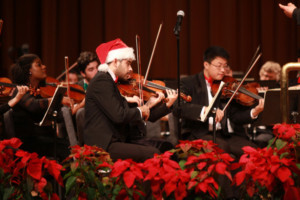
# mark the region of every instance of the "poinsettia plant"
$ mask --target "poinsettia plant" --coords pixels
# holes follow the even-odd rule
[[[190,175],[190,179],[187,184],[188,196],[198,196],[200,195],[207,199],[221,197],[220,191],[222,191],[219,184],[218,185],[217,178],[220,176],[226,176],[229,180],[233,180],[230,172],[231,168],[230,169],[231,162],[235,160],[231,156],[226,153],[215,144],[212,141],[200,140],[188,141],[180,141],[176,149],[172,152],[175,152],[179,160],[179,165]]]
[[[38,156],[36,153],[31,153],[18,149],[22,143],[18,138],[12,138],[12,139],[0,141],[0,199],[8,199],[59,199],[58,195],[53,192],[53,188],[51,182],[44,177],[51,175],[62,187],[63,185],[63,180],[61,176],[62,166],[55,161],[54,160],[50,160],[44,157],[40,158]]]
[[[144,181],[143,164],[144,163],[137,163],[133,161],[131,160],[133,159],[122,160],[118,159],[114,164],[110,175],[112,183],[113,183],[111,199],[143,199],[145,196],[145,189],[143,181]]]
[[[85,145],[81,147],[77,145],[72,147],[71,148],[71,153],[68,158],[64,160],[65,165],[63,166],[67,169],[68,173],[65,174],[64,179],[66,180],[65,184],[66,190],[66,195],[75,199],[96,199],[103,198],[110,199],[111,195],[110,192],[113,185],[109,177],[110,172],[113,164],[109,154],[102,149],[95,146],[91,146]]]
[[[268,147],[261,149],[259,148],[255,149],[251,147],[243,147],[244,152],[239,161],[241,169],[235,176],[235,184],[242,187],[242,188],[247,191],[241,194],[246,194],[252,199],[266,199],[270,198],[287,199],[300,199],[299,178],[300,167],[299,158],[299,148],[300,126],[299,124],[278,124],[273,127],[275,137],[270,141]]]

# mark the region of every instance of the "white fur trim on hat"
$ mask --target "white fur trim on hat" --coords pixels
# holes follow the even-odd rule
[[[125,47],[127,48],[121,48],[109,51],[109,53],[108,54],[105,62],[107,63],[111,62],[115,59],[121,60],[124,59],[128,59],[135,60],[135,58],[134,49],[129,47]]]
[[[105,62],[104,64],[100,64],[98,67],[98,71],[105,72],[107,72],[109,67],[108,66]]]

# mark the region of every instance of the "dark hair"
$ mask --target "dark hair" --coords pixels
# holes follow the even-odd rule
[[[99,64],[100,63],[98,58],[96,54],[92,52],[85,51],[85,52],[80,53],[80,55],[78,59],[77,60],[78,66],[80,71],[84,73],[86,68],[88,64],[94,61],[95,61]]]
[[[223,48],[218,46],[212,46],[207,49],[206,50],[204,53],[203,60],[210,63],[213,60],[217,57],[221,57],[227,60],[229,60],[229,55],[227,51]]]
[[[26,54],[18,58],[12,69],[12,78],[14,83],[22,85],[28,85],[29,83],[30,69],[32,66],[33,61],[40,58],[37,55],[33,54]]]

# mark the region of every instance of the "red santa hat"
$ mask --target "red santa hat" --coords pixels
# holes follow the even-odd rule
[[[101,63],[98,68],[99,71],[106,71],[108,70],[108,66],[107,63],[109,63],[113,61],[115,59],[121,60],[124,59],[128,59],[135,60],[134,48],[129,47],[120,39],[118,37],[116,40],[110,41],[106,43],[103,43],[96,48],[96,52],[99,59]]]

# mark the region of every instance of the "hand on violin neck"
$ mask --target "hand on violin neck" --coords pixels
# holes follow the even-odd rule
[[[167,103],[166,101],[166,106],[169,107],[171,107],[177,99],[178,97],[178,90],[171,90],[167,89],[166,91],[167,95],[168,100],[169,99]]]
[[[161,92],[156,92],[157,96],[151,96],[147,102],[146,104],[150,109],[159,103],[164,99],[165,99],[165,95]]]
[[[18,100],[20,100],[27,92],[28,90],[29,92],[29,87],[27,86],[16,86],[18,91],[17,95],[14,97]]]
[[[143,106],[138,107],[142,114],[142,118],[146,121],[147,121],[150,115],[150,109],[147,105],[143,105]]]
[[[26,86],[17,86],[17,88],[18,92],[16,96],[8,102],[8,105],[11,107],[15,106],[22,98],[27,92],[30,89]]]

